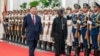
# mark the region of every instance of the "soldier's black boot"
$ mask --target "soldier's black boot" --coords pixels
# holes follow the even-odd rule
[[[89,47],[90,50],[90,54],[92,49],[92,44],[90,44],[90,49]]]
[[[80,51],[83,52],[83,43],[81,43],[80,46]]]
[[[15,34],[14,39],[13,41],[16,42],[16,38],[17,36]]]
[[[55,47],[53,42],[52,44],[52,49],[53,53],[55,51]]]
[[[50,42],[48,42],[48,51],[52,51],[52,43]]]
[[[88,56],[89,56],[91,52],[91,48],[89,49],[88,50]]]
[[[17,34],[16,39],[17,44],[18,42],[19,36]]]
[[[66,56],[71,56],[71,49],[72,47],[71,46],[67,46],[67,51]]]
[[[22,44],[22,37],[19,38],[19,43]]]
[[[98,56],[100,56],[100,50],[98,50]]]
[[[44,41],[43,46],[43,50],[47,50],[47,43],[48,42]]]
[[[7,36],[5,32],[5,36],[4,38],[6,41],[6,36]]]
[[[80,48],[76,46],[75,49],[75,56],[79,56],[80,54]]]
[[[87,56],[87,49],[85,48],[84,52],[84,56]]]
[[[94,56],[99,56],[98,51],[99,50],[94,50]]]
[[[89,56],[90,52],[90,49],[85,48],[84,55],[85,56]]]
[[[19,43],[19,39],[20,37],[18,35],[17,39],[17,43]]]
[[[77,55],[78,51],[78,47],[75,47],[75,56],[78,56],[78,53]]]
[[[78,56],[80,56],[80,47],[78,47]]]
[[[42,41],[40,39],[38,42],[38,48],[41,49]]]
[[[26,38],[24,38],[22,44],[26,45],[25,44],[25,42]]]
[[[9,40],[9,34],[6,35],[6,40]]]
[[[3,41],[5,38],[5,34],[3,34]]]
[[[60,54],[55,54],[55,56],[60,56]]]
[[[11,35],[11,41],[13,41],[13,35]]]

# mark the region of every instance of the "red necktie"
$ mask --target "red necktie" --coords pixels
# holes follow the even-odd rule
[[[34,26],[36,23],[34,16],[33,15],[33,20]]]

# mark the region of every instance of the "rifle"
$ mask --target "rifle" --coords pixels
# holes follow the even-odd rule
[[[98,40],[98,44],[100,50],[100,21],[98,19],[99,23],[99,29]],[[100,15],[100,14],[97,16],[97,19]]]
[[[79,37],[79,33],[80,25],[81,24],[77,23],[77,28],[75,32],[75,38],[78,38]],[[80,13],[77,18],[78,21],[80,18]]]
[[[46,32],[47,36],[49,34],[50,22],[48,22],[48,26],[47,33]],[[49,15],[49,20],[47,21],[50,21],[50,17]]]
[[[100,32],[99,30],[98,39],[98,45],[100,51]],[[99,28],[100,30],[100,27]]]
[[[87,40],[89,46],[90,42],[90,38],[89,40],[90,36],[89,34],[90,24],[87,24],[87,30],[85,36],[86,41]],[[86,16],[88,22],[90,19],[90,14],[87,18]],[[90,49],[90,46],[89,47]]]
[[[48,28],[46,33],[48,36],[49,33],[50,23],[48,23]]]

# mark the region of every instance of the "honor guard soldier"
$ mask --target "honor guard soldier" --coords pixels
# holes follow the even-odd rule
[[[10,12],[11,14],[10,10],[8,13],[8,19],[9,17],[8,21],[9,20],[8,26],[9,25],[8,29],[9,35],[9,40],[11,40],[11,19]]]
[[[65,16],[67,20],[65,21],[67,21],[68,33],[66,42],[67,46],[67,56],[70,56],[71,52],[72,42],[73,42],[72,37],[72,12],[71,14],[72,10],[69,6],[66,10],[66,15]]]
[[[83,6],[83,14],[80,15],[81,25],[80,23],[81,27],[81,31],[83,42],[83,47],[85,50],[84,49],[84,54],[85,56],[89,56],[90,50],[90,46],[89,48],[90,44],[89,46],[90,42],[89,43],[90,39],[90,29],[91,28],[87,29],[89,26],[88,27],[88,22],[86,22],[90,19],[89,16],[90,18],[89,13],[90,6],[86,3],[84,3]]]
[[[79,26],[80,22],[79,13],[79,9],[81,8],[79,4],[74,4],[74,9],[75,9],[72,15],[72,23],[73,21],[72,31],[74,39],[73,45],[75,49],[75,56],[79,56],[80,50],[79,44],[80,32],[80,27]],[[70,48],[71,48],[71,47],[70,46]]]
[[[38,45],[37,47],[40,49],[42,48],[43,38],[43,34],[41,34],[39,38]],[[41,18],[42,26],[43,28],[43,11],[41,9],[38,14]]]
[[[10,25],[10,32],[11,42],[13,39],[13,12],[11,10],[10,15],[10,20],[11,18]]]
[[[51,35],[50,37],[52,28],[54,18],[56,18],[56,13],[55,15],[54,11],[52,11],[50,17],[50,22],[49,20],[50,24],[49,31],[49,36],[48,34],[49,41],[48,41],[50,44],[50,50],[53,51],[52,46],[53,48],[53,41],[51,39]]]
[[[10,40],[9,38],[10,42],[12,38],[11,35],[11,21],[12,23],[11,15],[11,11],[9,11],[9,16],[8,14],[9,20],[9,27],[8,28],[9,36]]]
[[[15,42],[18,42],[17,37],[18,39],[19,33],[19,20],[18,22],[19,19],[18,14],[18,10],[16,10],[16,14],[15,15],[17,16],[15,16],[16,28],[16,36],[15,34],[16,38],[15,36]]]
[[[8,28],[9,26],[8,25],[9,19],[7,14],[9,13],[3,13],[5,14],[4,19],[4,26],[5,34],[5,38],[4,39],[8,40],[9,38]]]
[[[23,18],[24,16],[22,10],[20,10],[20,27],[21,25],[20,30],[21,32],[20,33],[22,33],[22,28]],[[20,34],[19,43],[23,43],[22,42],[21,34]]]
[[[13,36],[12,34],[13,38],[12,41],[14,42],[16,33],[15,29],[16,30],[15,28],[16,24],[15,26],[16,22],[15,24],[15,18],[16,14],[15,16],[15,11],[16,10],[12,11],[12,28]]]
[[[47,50],[49,50],[50,51],[52,47],[51,43],[52,44],[51,42],[50,35],[49,29],[50,31],[50,21],[52,16],[51,15],[51,9],[48,9],[48,15],[47,13],[48,17],[48,18],[47,22],[48,20],[47,27],[48,25],[47,34]]]
[[[100,28],[99,28],[99,35],[98,35],[98,56],[100,56]],[[100,15],[100,7],[99,7],[99,11],[98,11]],[[99,5],[100,6],[100,4]],[[100,23],[99,23],[100,24]],[[100,27],[100,26],[99,26]]]
[[[13,19],[12,17],[13,21],[13,27],[12,25],[13,29],[13,42],[15,42],[16,36],[16,30],[17,32],[16,27],[17,23],[15,22],[17,22],[16,17],[17,19],[16,10],[14,10],[13,13]]]
[[[46,46],[46,38],[45,40],[46,37],[44,27],[45,29],[45,18],[46,10],[43,10],[43,13],[41,19],[43,30],[42,40],[41,38],[42,42],[42,44],[43,44],[41,48],[44,49],[45,49],[44,46]]]
[[[44,26],[43,29],[43,49],[46,50],[47,50],[47,36],[48,30],[47,32],[48,28],[48,21],[49,19],[48,14],[48,10],[44,10],[44,12],[43,21],[44,19],[43,23],[44,21],[43,26]]]
[[[94,2],[93,6],[94,12],[91,17],[91,21],[88,22],[91,24],[91,31],[92,43],[92,49],[94,49],[94,56],[98,56],[99,52],[98,54],[98,42],[97,38],[98,40],[98,36],[100,29],[99,31],[100,27],[100,13],[98,12],[100,7],[100,5],[96,2]]]
[[[49,9],[48,14],[49,19],[48,20],[48,29],[47,38],[47,42],[48,44],[47,45],[48,49],[47,50],[51,51],[52,49],[52,41],[50,36],[51,32],[51,20],[53,16],[52,15],[52,11],[53,10]]]
[[[20,37],[21,39],[20,34],[21,34],[20,27],[21,27],[20,24],[21,24],[20,17],[20,13],[21,12],[17,11],[17,24],[18,22],[17,29],[17,37],[16,35],[17,38],[16,39],[18,44],[19,42]]]
[[[24,10],[22,10],[22,20],[23,18],[26,14],[26,11]],[[23,45],[26,41],[26,38],[25,38],[21,40],[21,42]]]

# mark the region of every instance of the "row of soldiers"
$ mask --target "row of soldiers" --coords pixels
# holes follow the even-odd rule
[[[4,30],[5,30],[4,39],[9,40],[15,42],[21,43],[22,42],[22,43],[25,43],[25,39],[23,40],[23,42],[22,42],[22,38],[21,38],[21,29],[22,29],[23,18],[27,11],[23,10],[18,11],[18,10],[14,10],[14,11],[8,11],[5,13],[5,16],[4,16]]]
[[[64,18],[65,16],[67,20],[68,34],[66,42],[67,46],[67,55],[71,56],[70,55],[72,48],[73,47],[74,47],[75,55],[78,56],[79,56],[80,49],[84,50],[85,55],[88,56],[89,56],[89,54],[92,48],[94,51],[94,55],[97,56],[99,55],[98,50],[100,50],[100,39],[99,35],[100,29],[100,5],[98,3],[94,2],[93,10],[91,10],[91,7],[86,3],[83,4],[83,8],[81,8],[79,4],[74,4],[74,10],[72,10],[69,6],[67,9],[63,9],[64,11]],[[13,11],[7,11],[5,16],[4,19],[4,28],[5,30],[4,39],[19,43],[26,44],[27,44],[26,40],[21,38],[21,34],[23,21],[23,17],[29,13],[29,10],[15,10]],[[54,42],[52,40],[50,35],[51,35],[52,26],[54,18],[58,16],[57,13],[57,9],[51,9],[47,10],[49,9],[43,9],[45,10],[41,10],[37,11],[37,13],[41,18],[43,29],[43,33],[40,37],[39,41],[38,42],[38,48],[46,50],[53,50],[54,47],[53,46]]]
[[[100,54],[100,34],[99,36],[100,32],[100,5],[96,2],[94,2],[93,6],[93,10],[91,10],[91,6],[90,8],[89,4],[85,3],[83,4],[83,8],[82,10],[79,4],[74,4],[74,12],[72,13],[69,13],[67,16],[67,17],[68,33],[69,31],[68,35],[67,40],[67,47],[68,45],[67,49],[68,51],[67,55],[70,56],[71,51],[73,46],[74,46],[75,50],[74,48],[75,52],[75,56],[79,56],[81,50],[84,51],[84,55],[86,56],[90,56],[88,55],[92,52],[90,51],[94,52],[92,54],[94,53],[94,56],[100,56],[99,52]],[[69,11],[71,12],[71,10]]]

